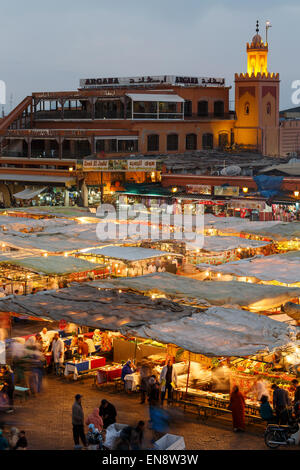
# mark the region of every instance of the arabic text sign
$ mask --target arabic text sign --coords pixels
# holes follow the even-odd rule
[[[179,85],[194,86],[192,85],[207,86],[225,86],[225,78],[207,77],[196,77],[186,76],[164,75],[162,76],[152,76],[130,77],[110,77],[92,78],[80,79],[80,88],[95,88],[107,86],[115,87],[118,86],[133,86],[145,84],[158,84]]]
[[[154,160],[104,160],[98,159],[100,160],[83,160],[83,170],[86,171],[156,171],[156,161]]]

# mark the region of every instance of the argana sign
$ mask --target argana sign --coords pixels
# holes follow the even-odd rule
[[[90,78],[80,79],[80,88],[99,88],[107,86],[114,87],[118,86],[122,87],[142,85],[160,84],[177,85],[192,86],[196,85],[209,86],[225,86],[225,78],[205,77],[177,76],[173,75],[165,75],[163,76],[152,76],[130,77],[112,77]]]

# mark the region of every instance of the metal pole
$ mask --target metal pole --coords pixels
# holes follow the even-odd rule
[[[187,377],[186,388],[185,395],[187,395],[188,391],[188,387],[190,372],[190,351],[189,353],[189,357],[188,372]]]

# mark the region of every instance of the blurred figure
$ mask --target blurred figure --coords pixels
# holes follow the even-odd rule
[[[263,420],[267,422],[267,424],[275,423],[276,421],[276,419],[274,415],[273,416],[273,411],[270,405],[269,401],[268,396],[264,395],[262,395],[260,400],[261,404],[259,410],[260,415]]]
[[[78,355],[80,356],[87,357],[89,352],[88,345],[84,339],[83,337],[79,338],[78,339]]]
[[[94,331],[93,338],[92,338],[94,343],[101,343],[101,334],[99,329],[95,329]]]
[[[103,426],[105,430],[109,425],[110,425],[115,423],[117,414],[116,409],[113,404],[109,403],[107,400],[103,399],[99,408],[99,416],[102,418],[103,422]]]
[[[136,427],[132,429],[130,442],[132,451],[133,450],[141,450],[142,448],[144,436],[144,431],[145,425],[144,421],[139,421]]]
[[[8,439],[9,447],[11,450],[15,449],[16,446],[19,438],[19,431],[17,428],[13,427],[10,429],[10,433]]]
[[[103,441],[102,436],[100,431],[99,433],[99,429],[95,428],[95,425],[91,423],[90,425],[89,423],[89,430],[87,434],[86,439],[88,447],[88,450],[102,450],[103,446]]]
[[[230,401],[229,408],[232,413],[233,427],[234,432],[245,431],[245,400],[243,394],[239,390],[239,386],[234,386],[230,396]]]
[[[142,364],[141,368],[140,369],[140,385],[141,399],[140,403],[142,404],[145,403],[146,397],[148,393],[149,387],[149,381],[151,374],[151,368],[146,364]]]
[[[54,361],[56,375],[61,375],[64,359],[64,343],[60,337],[59,336],[58,332],[56,332],[53,340],[52,345],[53,363]]]
[[[7,440],[3,435],[3,432],[1,428],[0,431],[0,450],[8,450],[9,448],[9,444]]]
[[[8,402],[9,406],[7,413],[10,413],[14,411],[13,407],[14,401],[14,391],[15,387],[14,382],[14,375],[9,365],[5,365],[3,369],[3,381],[4,385],[2,389],[2,392],[6,394],[8,398]]]
[[[132,361],[130,360],[128,360],[124,366],[123,366],[121,375],[121,379],[124,383],[125,385],[125,376],[130,374],[134,373],[135,367]]]
[[[131,441],[133,428],[130,426],[126,426],[120,433],[119,437],[116,439],[114,445],[113,450],[131,450]]]
[[[102,431],[103,427],[103,422],[102,418],[99,414],[99,409],[97,408],[95,408],[91,414],[87,417],[85,424],[88,425],[92,424],[100,431]]]
[[[289,415],[288,410],[290,405],[290,401],[288,393],[285,389],[281,388],[276,384],[273,384],[271,388],[272,388],[273,392],[273,407],[276,413],[277,420],[277,424],[282,425],[284,425],[288,423]]]
[[[65,361],[71,361],[73,357],[73,355],[70,345],[65,345],[64,358]]]
[[[25,435],[25,431],[20,431],[19,436],[19,438],[15,447],[13,450],[27,450],[28,445],[27,440]]]
[[[75,447],[73,448],[78,449],[82,448],[81,447],[79,443],[79,439],[81,439],[82,443],[83,443],[84,447],[87,447],[86,438],[84,432],[84,414],[81,401],[82,395],[78,394],[76,394],[74,403],[72,407],[72,418],[73,432],[73,436]]]
[[[158,406],[159,402],[159,396],[160,390],[159,383],[155,375],[152,375],[149,379],[149,383],[148,381],[149,386],[148,393],[148,398],[149,406],[151,409],[151,406]]]
[[[153,406],[149,408],[150,418],[150,424],[152,429],[153,435],[153,442],[159,439],[166,433],[169,431],[170,418],[168,413],[162,408],[158,406]]]
[[[166,393],[167,390],[168,392],[168,405],[173,399],[173,388],[177,386],[177,376],[175,368],[172,364],[170,358],[167,363],[163,368],[160,375],[161,393],[161,405],[163,406],[164,401]]]

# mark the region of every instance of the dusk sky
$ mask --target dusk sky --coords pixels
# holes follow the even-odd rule
[[[7,86],[7,113],[11,108],[11,95],[14,107],[26,96],[35,91],[52,91],[75,90],[79,85],[79,79],[105,76],[170,75],[204,76],[225,77],[227,85],[234,85],[234,72],[246,72],[246,42],[250,42],[255,32],[256,19],[260,21],[260,33],[265,41],[265,21],[270,19],[268,68],[269,72],[279,72],[281,81],[280,108],[293,107],[291,82],[300,78],[299,55],[298,49],[299,33],[300,3],[296,0],[283,1],[271,0],[245,2],[240,0],[152,0],[148,2],[142,0],[114,1],[92,0],[53,0],[46,2],[35,0],[13,2],[4,0],[1,4],[1,66],[0,79],[5,81]]]

